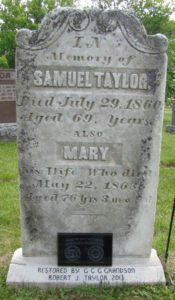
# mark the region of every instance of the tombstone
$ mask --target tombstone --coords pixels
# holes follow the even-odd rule
[[[171,133],[175,133],[175,100],[173,100],[172,109],[172,120],[171,125],[167,125],[166,128],[166,132]]]
[[[22,249],[17,249],[11,261],[7,279],[7,283],[13,286],[24,285],[45,287],[107,284],[112,285],[150,283],[165,283],[164,272],[156,252],[152,247],[157,190],[165,89],[167,39],[160,34],[153,36],[147,35],[144,28],[135,16],[124,11],[115,10],[103,11],[98,9],[92,10],[80,10],[69,8],[54,9],[43,20],[38,31],[20,30],[17,35],[17,99],[19,162],[22,234]]]
[[[13,69],[1,69],[0,72],[0,141],[9,141],[16,140],[16,106],[15,85],[15,70]]]

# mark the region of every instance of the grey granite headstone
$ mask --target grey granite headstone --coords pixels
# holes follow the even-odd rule
[[[171,125],[167,125],[166,130],[166,132],[171,133],[175,133],[175,100],[173,100],[172,107],[172,121]]]
[[[0,102],[3,101],[16,101],[15,88],[15,69],[0,69]]]
[[[13,256],[6,282],[11,285],[34,285],[42,287],[53,286],[73,286],[81,284],[97,284],[156,283],[165,281],[163,269],[155,251],[151,248],[153,235],[158,178],[161,137],[165,88],[167,39],[160,34],[148,36],[137,18],[132,14],[116,10],[103,11],[99,10],[82,10],[64,8],[53,10],[44,18],[38,31],[20,30],[17,35],[17,110],[21,207],[22,237],[22,250],[18,249]],[[112,267],[75,266],[72,262],[72,267],[57,266],[57,233],[108,233],[113,235],[112,256]]]
[[[16,105],[15,84],[15,69],[0,69],[0,141],[15,141],[16,139]]]
[[[16,141],[16,123],[0,123],[0,141],[7,142],[12,141]]]

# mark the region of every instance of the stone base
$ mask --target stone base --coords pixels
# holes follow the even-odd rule
[[[16,141],[17,136],[16,129],[16,123],[0,123],[0,141],[5,141],[3,142],[10,141]]]
[[[81,285],[107,285],[111,286],[127,284],[143,284],[148,283],[152,284],[165,283],[165,278],[163,268],[155,250],[153,248],[152,250],[150,258],[130,257],[122,257],[113,259],[113,263],[112,267],[61,267],[56,265],[56,257],[51,258],[47,257],[26,257],[22,256],[22,249],[17,249],[15,252],[10,265],[7,277],[7,284],[14,287],[21,286],[36,286],[44,289],[48,287],[71,287]]]
[[[175,134],[175,125],[168,125],[166,128],[166,132]]]

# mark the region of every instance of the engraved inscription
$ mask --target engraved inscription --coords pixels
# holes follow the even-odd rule
[[[82,146],[64,146],[63,149],[63,156],[65,160],[99,160],[106,161],[107,159],[107,153],[109,149],[108,147],[98,147],[94,146],[90,147]]]
[[[76,36],[75,38],[75,42],[73,46],[73,48],[83,48],[81,47],[90,48],[100,48],[101,44],[101,38],[98,36],[84,37],[86,36]]]
[[[97,143],[93,144],[85,143],[70,143],[58,142],[57,145],[57,156],[60,160],[73,161],[90,161],[99,162],[97,161],[106,162],[111,162],[115,161],[115,163],[121,164],[122,162],[122,144],[109,144]]]
[[[155,118],[158,118],[159,113],[163,110],[163,105],[160,100],[152,95],[143,97],[135,96],[131,97],[122,95],[116,95],[119,97],[115,97],[110,93],[105,96],[101,95],[98,97],[88,93],[84,95],[71,93],[69,96],[62,93],[55,93],[51,92],[48,96],[43,93],[39,97],[37,93],[32,94],[29,102],[29,98],[23,97],[22,103],[20,105],[28,104],[28,110],[20,118],[24,120],[40,126],[43,124],[57,124],[66,122],[69,119],[72,124],[87,124],[85,123],[94,124],[100,124],[105,127],[114,128],[123,126],[131,127],[129,126],[149,127],[153,125]],[[72,130],[71,136],[81,138],[86,137],[90,138],[97,137],[99,138],[107,134],[99,130]]]
[[[33,124],[38,125],[42,122],[48,122],[46,123],[55,122],[60,122],[62,117],[62,113],[57,113],[53,115],[54,114],[47,114],[47,115],[45,114],[39,115],[35,113],[32,112],[25,120],[28,121],[32,122]]]
[[[90,55],[92,54],[85,56],[87,55],[77,54],[70,54],[68,55],[63,52],[52,52],[51,55],[51,59],[53,59],[53,61],[62,62],[63,62],[67,61],[71,63],[79,63],[81,64],[86,62],[91,63],[97,63],[100,65],[110,65],[111,61],[112,61],[112,57],[110,56],[98,56]]]
[[[144,177],[146,179],[150,178],[152,171],[145,166],[143,170],[138,171],[133,169],[109,168],[110,167],[104,168],[84,169],[84,174],[85,178],[92,178],[88,180],[78,180],[77,176],[79,172],[77,168],[57,168],[48,166],[39,172],[36,166],[34,170],[22,169],[20,173],[28,176],[29,172],[34,175],[39,175],[40,173],[41,178],[37,177],[35,181],[33,177],[33,183],[27,185],[30,190],[35,188],[35,193],[30,192],[26,196],[26,201],[51,202],[54,204],[62,202],[66,205],[69,204],[73,206],[78,204],[80,207],[85,207],[88,209],[99,203],[109,206],[118,206],[121,210],[123,206],[127,206],[133,203],[138,203],[140,200],[139,192],[143,185],[140,180]],[[148,206],[151,201],[151,197],[144,198],[144,204]],[[131,194],[135,195],[133,200]],[[99,182],[100,184],[100,191],[99,188]]]
[[[133,275],[134,276],[138,277],[140,271],[138,266],[138,268],[130,267],[123,265],[119,266],[121,267],[85,267],[81,268],[75,267],[60,267],[45,266],[40,267],[40,266],[36,267],[36,273],[37,273],[44,278],[48,278],[49,281],[58,282],[80,282],[80,284],[83,282],[96,283],[98,282],[99,284],[103,282],[107,284],[107,283],[111,282],[115,283],[116,282],[127,282],[127,278],[133,278]]]
[[[15,88],[15,70],[11,69],[7,69],[9,70],[0,70],[0,101],[16,101]]]
[[[119,89],[131,89],[148,90],[149,86],[148,85],[148,77],[147,73],[136,72],[132,73],[122,72],[124,73],[118,72],[114,72],[80,71],[73,71],[43,70],[45,71],[39,70],[34,71],[34,86],[53,87],[66,87],[73,88],[71,87],[84,88],[82,87],[89,88],[96,87],[96,88]]]
[[[85,97],[80,97],[80,99],[77,99],[77,96],[76,99],[72,97],[66,97],[58,101],[58,104],[60,108],[64,107],[77,108],[81,108],[85,110],[86,111],[90,111],[94,108],[95,104],[95,101],[89,100]]]
[[[99,131],[95,132],[97,131],[88,131],[84,130],[82,131],[75,131],[73,135],[75,137],[81,137],[79,138],[83,137],[87,137],[85,138],[90,137],[101,137],[103,136],[103,132]]]
[[[72,108],[73,109],[81,109],[85,111],[93,111],[97,108],[102,108],[103,110],[107,109],[111,110],[115,109],[116,110],[151,110],[158,111],[163,108],[161,101],[155,97],[145,97],[145,99],[136,96],[132,97],[125,95],[124,98],[117,94],[117,98],[112,95],[105,96],[99,95],[99,97],[95,97],[91,94],[81,95],[82,94],[75,95],[71,95],[67,96],[54,93],[53,96],[46,97],[45,95],[39,97],[34,95],[31,98],[31,105],[36,108],[53,108],[51,107],[66,109]],[[26,98],[24,97],[22,104],[26,102]]]

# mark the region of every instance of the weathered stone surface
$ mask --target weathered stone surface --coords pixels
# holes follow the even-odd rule
[[[16,123],[0,123],[0,141],[15,141],[17,136],[16,127]]]
[[[158,174],[165,88],[167,39],[162,35],[148,36],[136,17],[123,11],[80,10],[63,8],[54,10],[44,18],[38,31],[20,30],[17,35],[17,102],[21,211],[23,244],[23,255],[29,257],[51,257],[57,255],[56,236],[58,232],[100,232],[113,233],[113,259],[120,257],[139,257],[150,258],[157,192]]]

